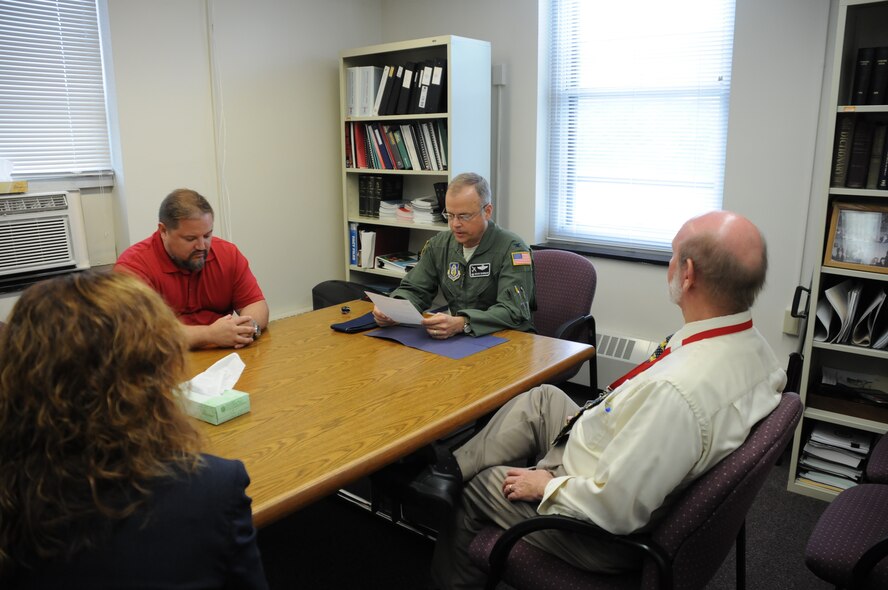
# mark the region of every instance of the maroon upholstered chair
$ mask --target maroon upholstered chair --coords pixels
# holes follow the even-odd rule
[[[784,393],[777,408],[754,427],[744,443],[735,451],[690,485],[675,501],[668,513],[650,533],[623,536],[613,535],[588,522],[560,516],[541,516],[529,519],[505,531],[493,526],[482,529],[470,545],[469,552],[474,562],[489,572],[488,588],[494,588],[501,578],[517,590],[532,590],[574,588],[617,589],[635,588],[702,589],[719,568],[736,539],[737,567],[737,588],[745,587],[745,516],[772,467],[789,442],[802,413],[802,406],[797,393]],[[521,540],[525,534],[545,528],[556,528],[588,534],[638,548],[645,556],[642,570],[618,575],[597,574],[579,569]]]
[[[550,249],[533,251],[536,309],[533,320],[536,331],[541,335],[595,345],[595,321],[590,311],[597,284],[597,275],[593,264],[588,258],[569,251]],[[589,362],[591,394],[589,400],[597,396],[597,366],[594,357]],[[580,364],[550,379],[553,384],[561,383],[573,377],[580,371]]]
[[[837,588],[870,589],[888,589],[888,530],[888,484],[866,483],[844,490],[829,504],[812,531],[805,552],[806,566],[819,578],[835,584]]]
[[[867,482],[875,483],[888,484],[888,435],[883,435],[873,448],[867,460],[867,464],[865,470],[865,478]]]

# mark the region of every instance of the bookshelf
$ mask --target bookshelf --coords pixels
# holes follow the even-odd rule
[[[888,1],[841,0],[837,14],[830,98],[829,128],[834,131],[830,160],[816,181],[822,188],[823,233],[820,242],[820,257],[813,273],[807,325],[803,349],[804,361],[799,392],[805,405],[803,418],[794,435],[788,485],[790,491],[830,501],[839,491],[804,478],[803,451],[814,428],[826,426],[829,430],[848,429],[851,434],[868,433],[875,444],[878,436],[888,430],[888,405],[877,403],[858,394],[824,384],[824,375],[836,369],[887,379],[888,375],[888,350],[871,348],[852,336],[840,342],[831,339],[836,324],[817,319],[817,309],[831,306],[827,292],[836,294],[843,286],[858,285],[862,288],[852,324],[853,328],[882,288],[888,291],[888,274],[879,259],[888,247],[888,213],[880,213],[881,207],[888,211],[888,187],[880,188],[879,173],[885,162],[885,148],[879,144],[877,128],[888,126],[888,106],[884,91],[867,97],[877,86],[872,75],[867,89],[861,89],[863,48],[888,48]],[[888,311],[888,304],[879,311],[883,320]],[[848,243],[848,253],[839,247]],[[859,243],[864,250],[856,251]]]
[[[446,222],[420,223],[389,218],[381,219],[361,201],[361,176],[374,175],[384,179],[376,182],[391,181],[394,176],[402,187],[402,201],[423,197],[436,197],[435,184],[448,183],[454,175],[464,172],[476,172],[490,179],[491,50],[489,42],[449,35],[441,36],[364,47],[342,51],[340,58],[340,128],[343,218],[341,228],[345,247],[344,269],[347,280],[379,287],[395,287],[403,275],[382,269],[360,266],[352,261],[351,224],[357,224],[360,230],[377,232],[376,255],[387,254],[385,243],[396,243],[395,249],[419,252],[425,242],[437,232],[449,230]],[[355,78],[355,68],[401,66],[409,64],[443,64],[440,108],[431,112],[405,112],[395,106],[396,114],[361,114],[355,104],[355,94],[349,90],[362,83]],[[381,132],[397,130],[402,134],[401,143],[405,145],[408,128],[437,132],[438,137],[445,136],[447,141],[440,141],[439,169],[426,169],[422,162],[412,162],[411,168],[359,168],[355,142],[360,135],[353,126],[361,126],[365,135],[371,128]],[[419,138],[414,136],[415,148],[419,152]]]

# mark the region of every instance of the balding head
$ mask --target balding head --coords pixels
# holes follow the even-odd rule
[[[758,228],[745,217],[728,211],[715,211],[693,218],[684,224],[676,236],[673,246],[679,268],[686,268],[688,260],[692,261],[696,286],[708,300],[708,304],[726,314],[738,313],[751,307],[764,284],[767,267],[767,251],[765,241]]]

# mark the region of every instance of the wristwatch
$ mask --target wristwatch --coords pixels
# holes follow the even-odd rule
[[[253,336],[252,336],[254,340],[259,338],[261,335],[261,329],[258,323],[254,320],[252,320],[253,327],[254,329]]]
[[[471,328],[469,319],[467,316],[463,316],[464,322],[463,333],[469,335],[471,332]]]

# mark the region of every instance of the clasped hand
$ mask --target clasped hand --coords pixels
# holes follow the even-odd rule
[[[210,337],[217,346],[231,347],[238,349],[243,347],[253,342],[255,331],[254,323],[251,316],[240,316],[230,314],[221,317],[210,326],[212,336]]]

